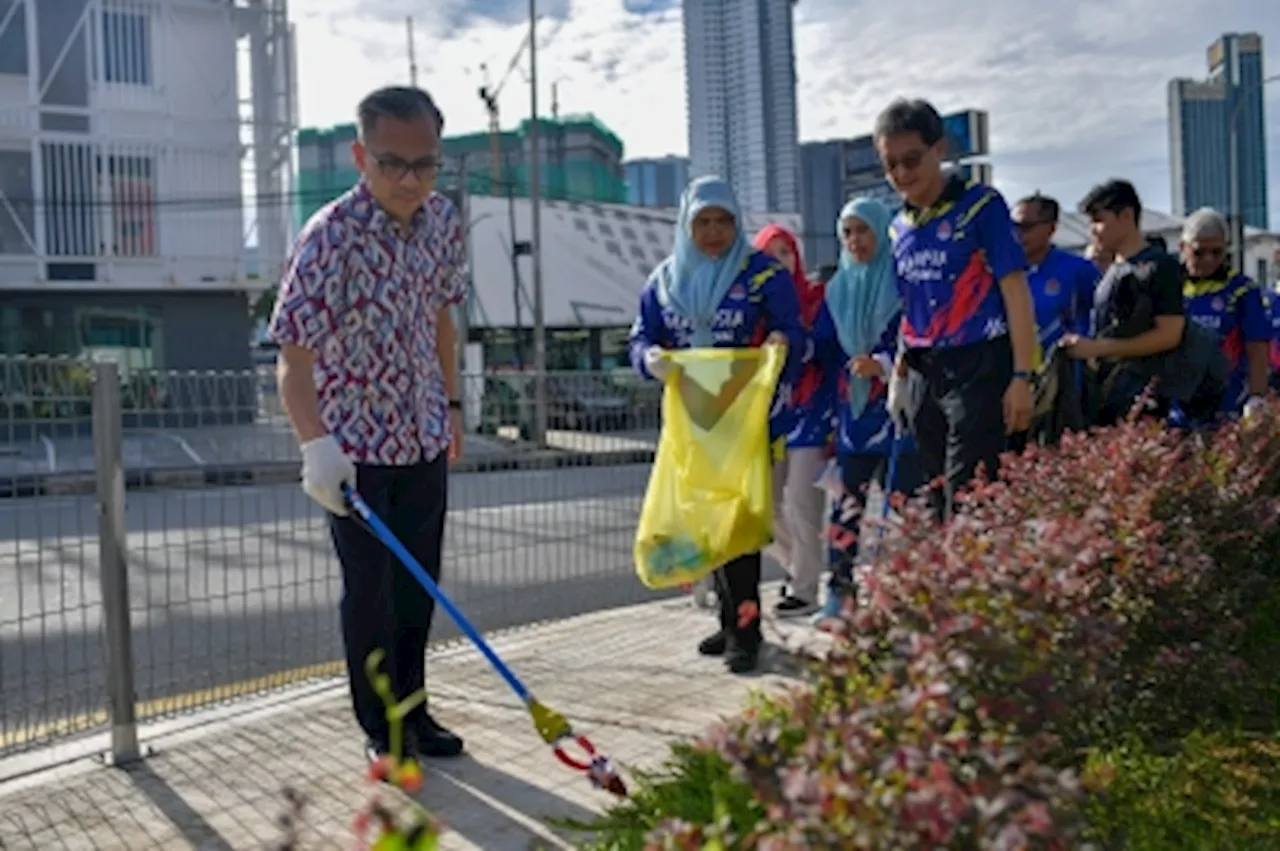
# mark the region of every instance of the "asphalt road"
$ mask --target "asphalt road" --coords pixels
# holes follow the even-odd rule
[[[212,465],[248,465],[272,462],[300,462],[296,438],[283,421],[245,425],[161,430],[128,430],[122,437],[121,450],[125,469],[184,469]],[[0,482],[22,476],[93,472],[95,468],[94,445],[87,423],[79,434],[54,437],[36,437],[10,444],[0,442]],[[629,431],[597,433],[550,430],[547,441],[550,448],[566,451],[595,453],[654,447],[657,437],[656,429],[640,429]],[[464,455],[480,458],[523,451],[511,442],[517,436],[514,430],[503,428],[501,438],[469,433],[464,443]]]
[[[139,702],[197,692],[341,657],[337,616],[340,582],[323,518],[295,485],[129,493],[127,513],[136,685]],[[634,577],[631,552],[636,519],[648,473],[647,465],[459,475],[452,480],[445,563],[445,589],[482,630],[508,627],[654,598]],[[105,708],[96,520],[91,496],[0,500],[0,755],[39,742],[15,743],[34,727]],[[458,634],[442,613],[433,636],[443,638]]]

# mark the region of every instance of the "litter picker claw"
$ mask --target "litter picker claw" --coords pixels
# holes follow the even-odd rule
[[[345,484],[342,491],[354,515],[370,533],[388,548],[440,606],[444,609],[462,632],[490,664],[528,709],[536,731],[560,762],[570,768],[584,773],[593,785],[620,797],[627,797],[626,786],[608,758],[599,752],[587,737],[575,733],[565,716],[541,703],[497,654],[476,628],[354,489]]]

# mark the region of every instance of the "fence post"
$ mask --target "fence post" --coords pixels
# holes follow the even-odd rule
[[[92,429],[96,466],[96,505],[98,525],[101,588],[105,638],[106,681],[112,750],[106,756],[108,762],[117,765],[137,761],[141,756],[137,733],[130,607],[127,570],[125,501],[126,497],[123,458],[121,386],[118,365],[113,361],[98,361],[93,364]]]

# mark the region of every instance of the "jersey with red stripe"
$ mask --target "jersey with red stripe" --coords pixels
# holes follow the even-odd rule
[[[1273,385],[1280,376],[1280,294],[1273,293],[1269,295],[1272,336],[1270,350],[1270,364],[1272,372]]]
[[[999,281],[1011,273],[1027,270],[1025,251],[1016,238],[1007,203],[997,190],[979,183],[967,183],[957,176],[951,178],[938,201],[926,210],[906,205],[891,225],[897,279],[904,303],[901,338],[908,348],[956,347],[990,340],[1008,335],[1008,319]]]
[[[1248,366],[1245,349],[1247,343],[1265,343],[1271,340],[1270,318],[1265,307],[1262,290],[1247,276],[1223,272],[1205,277],[1186,277],[1183,286],[1183,295],[1188,319],[1214,332],[1220,339],[1223,351],[1231,365],[1231,379],[1223,400],[1223,410],[1235,411],[1242,407],[1248,393]]]

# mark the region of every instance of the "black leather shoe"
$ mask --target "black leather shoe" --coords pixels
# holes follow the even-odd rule
[[[728,650],[726,657],[726,666],[732,674],[746,674],[757,670],[759,661],[759,644],[736,644]]]
[[[734,674],[744,674],[757,670],[763,638],[759,630],[758,624],[752,628],[734,631],[727,643],[725,663],[729,671]]]
[[[700,655],[713,657],[722,656],[726,653],[728,641],[726,633],[722,630],[706,638],[699,643],[698,648],[698,652]]]
[[[418,756],[429,758],[450,758],[460,756],[464,750],[464,742],[459,736],[436,722],[428,713],[409,726],[409,730]]]

